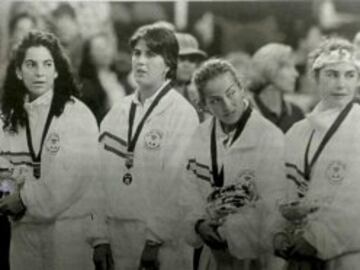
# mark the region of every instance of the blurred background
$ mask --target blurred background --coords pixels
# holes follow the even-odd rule
[[[134,86],[129,75],[131,64],[131,59],[128,41],[135,29],[141,25],[158,21],[167,23],[177,31],[192,33],[198,40],[201,47],[209,56],[226,57],[239,65],[244,65],[243,60],[236,61],[239,53],[250,56],[260,47],[269,42],[280,42],[291,46],[295,52],[297,69],[300,75],[297,81],[295,93],[287,97],[300,105],[307,112],[313,104],[311,85],[306,78],[306,56],[321,40],[323,35],[338,34],[356,42],[355,37],[360,28],[360,1],[352,0],[313,0],[263,1],[257,0],[249,1],[182,1],[114,1],[110,2],[76,1],[2,1],[0,15],[0,82],[2,83],[6,67],[12,48],[29,29],[39,28],[54,32],[60,39],[68,52],[75,72],[81,81],[92,77],[91,71],[80,69],[89,66],[88,62],[107,59],[109,63],[101,63],[111,65],[116,74],[122,92],[119,97],[132,91]],[[88,52],[84,51],[84,45],[93,41],[94,36],[98,36],[97,41],[88,45]],[[99,41],[99,32],[104,39]]]

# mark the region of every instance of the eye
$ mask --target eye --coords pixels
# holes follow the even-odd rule
[[[138,50],[133,50],[132,53],[133,56],[139,57],[141,54],[142,53]]]
[[[228,97],[233,97],[236,93],[237,92],[233,89],[232,89],[228,92],[227,96],[228,94]]]
[[[354,72],[349,72],[345,74],[345,77],[350,79],[355,77],[356,75],[356,73]]]
[[[35,62],[31,61],[26,61],[25,64],[26,69],[27,68],[31,68],[35,67]]]
[[[150,50],[146,52],[146,56],[150,58],[154,57],[158,54],[155,54],[152,50],[151,52]]]
[[[54,63],[52,61],[49,61],[45,62],[44,66],[45,64],[45,68],[46,67],[50,68],[53,67]]]
[[[337,76],[337,74],[333,71],[326,71],[325,74],[326,77],[331,78],[336,78]]]
[[[211,98],[208,100],[209,104],[214,105],[219,103],[220,101],[220,99],[218,98]]]

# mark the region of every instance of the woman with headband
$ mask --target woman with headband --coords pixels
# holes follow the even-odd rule
[[[288,261],[288,269],[309,269],[344,270],[357,269],[360,258],[360,216],[357,209],[360,203],[360,185],[359,181],[360,171],[359,161],[360,153],[360,145],[359,141],[360,133],[360,105],[354,101],[354,93],[359,80],[359,67],[355,59],[354,47],[346,40],[339,38],[330,38],[322,43],[309,57],[309,64],[311,68],[311,74],[320,92],[321,100],[311,113],[302,121],[294,125],[287,134],[286,145],[286,164],[289,187],[286,200],[280,207],[280,211],[287,220],[285,227],[274,238],[274,244],[277,254]]]

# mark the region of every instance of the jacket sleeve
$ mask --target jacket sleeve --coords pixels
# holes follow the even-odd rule
[[[261,254],[268,253],[272,253],[272,236],[280,217],[277,209],[279,200],[284,192],[285,184],[284,151],[284,138],[282,133],[269,130],[266,135],[262,137],[259,151],[260,157],[256,162],[258,162],[255,173],[256,176],[255,183],[257,187],[259,198],[253,205],[246,206],[240,209],[238,213],[229,216],[224,224],[221,228],[221,233],[224,234],[229,246],[229,251],[236,257],[240,259],[251,258],[256,258]]]
[[[179,232],[179,216],[180,212],[179,199],[180,177],[182,170],[186,165],[185,152],[195,130],[198,125],[198,118],[194,109],[189,106],[189,110],[174,112],[174,117],[172,123],[167,127],[168,133],[164,143],[164,150],[162,153],[162,167],[157,184],[153,193],[151,205],[156,205],[155,209],[147,216],[148,234],[148,240],[163,241],[176,238]]]
[[[206,207],[206,191],[202,190],[204,185],[210,185],[210,183],[206,183],[205,180],[201,180],[196,176],[197,170],[196,164],[192,164],[192,161],[196,163],[196,154],[200,151],[199,145],[202,145],[200,141],[199,134],[195,133],[193,137],[192,142],[188,148],[186,155],[187,165],[183,167],[180,191],[180,202],[182,213],[181,215],[183,222],[181,223],[183,227],[181,235],[190,246],[199,247],[204,243],[195,231],[195,225],[198,220],[202,219],[206,219],[207,215],[205,211]]]
[[[21,196],[27,208],[27,215],[36,220],[47,220],[55,219],[60,215],[64,215],[64,212],[69,215],[76,215],[90,213],[90,209],[69,209],[87,194],[89,193],[95,180],[98,163],[97,145],[98,131],[96,122],[88,110],[78,115],[71,115],[71,117],[60,116],[59,121],[64,121],[58,125],[67,130],[60,138],[60,150],[48,159],[54,158],[49,162],[50,167],[45,170],[38,181],[26,181],[21,191]]]

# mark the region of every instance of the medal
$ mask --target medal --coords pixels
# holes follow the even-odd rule
[[[134,161],[133,155],[132,153],[128,153],[128,154],[125,160],[125,165],[127,169],[131,169],[133,167]]]
[[[33,172],[33,174],[36,179],[40,178],[41,174],[41,164],[39,163],[34,163]]]
[[[129,123],[128,130],[128,143],[127,154],[125,160],[125,167],[127,168],[128,172],[125,173],[123,177],[123,183],[127,185],[131,184],[133,180],[132,174],[128,171],[134,166],[134,153],[135,147],[141,132],[146,121],[152,112],[160,101],[171,89],[171,83],[167,83],[161,91],[156,97],[142,118],[137,127],[133,136],[133,129],[136,111],[136,103],[132,102],[130,107],[128,123]]]
[[[130,185],[132,181],[132,175],[129,173],[125,173],[123,177],[123,183],[127,185]]]
[[[40,171],[41,163],[41,157],[45,139],[47,135],[54,116],[53,107],[54,109],[54,98],[51,103],[50,109],[48,114],[42,134],[40,145],[39,153],[35,153],[35,152],[32,141],[32,135],[30,127],[29,118],[27,115],[25,124],[26,132],[26,138],[29,151],[34,165],[33,172],[33,176],[37,179],[39,179],[41,175],[41,169]]]

